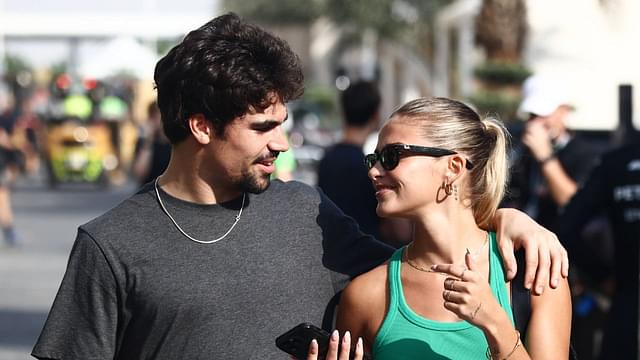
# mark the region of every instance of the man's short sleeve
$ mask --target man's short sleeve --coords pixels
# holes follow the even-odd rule
[[[65,274],[41,334],[32,352],[32,356],[41,359],[112,359],[115,355],[118,314],[117,287],[113,271],[102,250],[90,235],[80,228],[70,255]]]

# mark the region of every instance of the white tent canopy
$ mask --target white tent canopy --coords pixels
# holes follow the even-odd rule
[[[119,37],[109,40],[95,51],[82,53],[78,65],[78,73],[85,77],[90,77],[98,79],[120,74],[127,74],[139,79],[152,79],[154,69],[159,57],[154,51],[146,47],[130,37]]]

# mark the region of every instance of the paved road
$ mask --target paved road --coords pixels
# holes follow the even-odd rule
[[[0,360],[16,360],[33,359],[28,355],[43,325],[65,269],[67,258],[73,242],[77,226],[89,220],[115,205],[135,190],[134,184],[129,184],[104,191],[98,191],[91,187],[76,185],[68,185],[54,191],[48,190],[39,179],[25,179],[14,188],[13,203],[16,228],[23,242],[21,248],[12,248],[0,247]]]

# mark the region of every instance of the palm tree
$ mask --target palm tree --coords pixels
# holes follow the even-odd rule
[[[520,62],[528,27],[527,24],[527,14],[525,0],[483,0],[480,12],[476,20],[476,39],[479,45],[485,49],[488,61],[513,62]]]
[[[530,75],[530,71],[521,63],[525,40],[528,28],[526,7],[525,0],[483,0],[480,11],[476,18],[476,43],[485,50],[486,58],[485,62],[476,67],[475,73],[480,83],[478,91],[470,100],[483,112],[498,114],[500,118],[508,121],[515,117],[517,107],[520,100],[520,86],[526,77]]]

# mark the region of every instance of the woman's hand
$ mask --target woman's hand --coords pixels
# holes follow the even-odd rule
[[[561,276],[565,278],[568,276],[569,262],[567,252],[554,234],[538,224],[525,214],[515,209],[499,209],[494,218],[494,223],[497,235],[498,246],[505,265],[507,280],[512,280],[518,270],[514,255],[514,249],[524,248],[526,260],[525,287],[532,290],[535,295],[542,295],[547,283],[553,288],[557,288]]]
[[[509,320],[506,314],[494,297],[492,291],[486,278],[477,271],[477,266],[471,254],[468,251],[465,257],[466,267],[459,265],[450,264],[440,265],[433,265],[432,270],[452,275],[444,280],[444,285],[443,298],[445,302],[444,307],[455,314],[460,318],[484,330],[489,326],[496,323]]]
[[[340,344],[338,330],[334,330],[330,338],[327,354],[325,360],[350,360],[351,343],[351,335],[349,331],[346,331],[342,339],[342,344]],[[307,360],[318,360],[319,353],[317,341],[314,339],[310,345]],[[364,352],[362,338],[359,338],[356,343],[354,356],[351,359],[356,360],[362,360]]]

